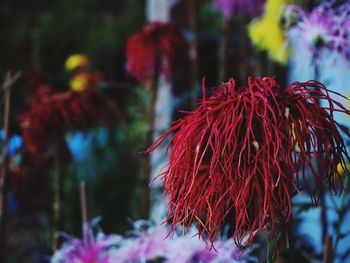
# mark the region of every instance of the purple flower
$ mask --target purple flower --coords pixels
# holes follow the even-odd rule
[[[122,238],[118,235],[109,235],[107,236],[100,232],[95,237],[90,226],[91,225],[85,225],[84,227],[83,240],[73,237],[69,237],[68,241],[64,243],[61,249],[55,252],[55,253],[51,259],[51,263],[114,263],[110,256],[110,250],[115,247]]]
[[[334,1],[326,1],[321,4],[309,12],[299,6],[293,5],[288,8],[288,20],[290,24],[293,23],[290,27],[288,34],[289,39],[296,45],[296,50],[306,48],[310,58],[319,60],[326,55],[332,55],[335,59],[339,58],[349,60],[350,58],[350,43],[349,38],[350,22],[349,18],[350,12],[350,3],[348,2],[340,6],[334,7],[332,3]]]
[[[169,231],[165,225],[162,225],[156,228],[150,227],[147,221],[141,220],[137,220],[134,225],[135,230],[131,236],[124,239],[121,243],[120,248],[116,250],[111,252],[111,256],[115,262],[123,263],[136,262],[141,262],[158,258],[166,258],[166,248],[168,245],[169,240],[166,238]]]
[[[251,17],[257,16],[258,15],[262,13],[264,0],[213,0],[213,8],[221,12],[222,12],[226,19],[231,19],[234,15],[239,14],[245,14]]]
[[[154,227],[150,225],[147,221],[139,220],[134,223],[134,229],[129,236],[123,238],[118,235],[109,235],[107,236],[100,232],[95,237],[90,226],[84,228],[83,240],[69,236],[67,242],[55,253],[51,259],[51,263],[137,263],[148,262],[159,259],[164,263],[191,263],[195,262],[212,263],[225,263],[246,262],[248,256],[243,256],[238,259],[241,253],[236,247],[232,238],[227,240],[218,239],[214,244],[215,249],[209,249],[206,242],[198,238],[196,234],[196,229],[191,227],[186,234],[180,234],[181,231],[168,236],[170,228],[166,225],[162,225]]]
[[[210,249],[205,242],[197,237],[195,228],[189,229],[188,233],[184,235],[177,232],[172,235],[168,236],[170,230],[168,226],[162,225],[155,227],[150,226],[147,222],[142,220],[135,223],[135,230],[130,237],[125,238],[120,244],[120,248],[111,251],[110,256],[115,262],[122,263],[137,263],[149,261],[157,259],[162,259],[164,263],[176,263],[180,262],[185,263],[199,262],[208,263],[218,263],[243,262],[248,258],[242,256],[241,261],[237,259],[241,253],[235,245],[232,238],[226,241],[218,240],[214,243],[216,250]]]

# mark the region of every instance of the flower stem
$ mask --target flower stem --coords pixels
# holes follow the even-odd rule
[[[53,251],[58,250],[62,242],[61,238],[58,234],[62,229],[62,208],[63,186],[63,179],[62,162],[59,149],[58,143],[55,148],[54,157],[54,175],[53,190],[54,194],[53,205],[53,234],[52,247]]]
[[[84,242],[86,242],[86,245],[90,243],[91,242],[89,233],[90,229],[89,215],[88,202],[88,186],[86,182],[87,181],[81,181],[80,186],[80,192],[81,206],[82,226],[82,234]]]
[[[227,70],[226,66],[227,66],[228,47],[230,28],[232,24],[232,19],[228,18],[225,18],[224,23],[221,41],[219,49],[219,62],[220,60],[219,69],[219,82],[220,80],[222,81],[226,80],[227,74]]]
[[[188,26],[190,31],[192,35],[192,38],[190,42],[189,51],[189,55],[191,70],[191,85],[193,92],[193,94],[192,107],[195,108],[197,101],[197,97],[198,75],[198,54],[197,31],[197,18],[198,14],[197,5],[197,1],[195,0],[187,0],[188,8],[187,13],[188,11]]]
[[[153,144],[153,138],[155,126],[155,109],[157,97],[159,86],[159,81],[161,66],[161,60],[162,52],[161,47],[162,46],[158,45],[157,55],[155,56],[154,71],[153,78],[150,85],[149,90],[149,97],[147,113],[148,123],[148,128],[146,136],[146,146],[148,147]],[[142,176],[141,181],[142,192],[141,197],[141,209],[140,214],[141,218],[148,219],[150,210],[150,195],[149,182],[151,171],[151,157],[148,153],[145,157]]]
[[[326,206],[325,187],[323,183],[320,186],[319,194],[320,202],[321,213],[320,218],[321,216],[322,231],[321,240],[321,244],[323,244],[323,250],[327,253],[326,249],[328,248],[326,247],[328,240],[327,238],[329,238],[328,233],[328,225],[327,210]],[[320,81],[320,76],[319,67],[317,61],[317,54],[315,54],[312,61],[313,69],[313,76],[314,80],[319,81]],[[318,171],[322,172],[320,166]],[[332,246],[331,246],[327,249],[331,249]],[[317,104],[320,104],[319,100]]]
[[[283,224],[277,223],[276,227],[277,233],[275,238],[272,237],[268,238],[267,243],[267,263],[289,262],[288,256],[283,254],[287,253],[290,249],[290,244],[288,231],[289,225],[292,222],[287,223],[289,224]]]
[[[328,235],[327,235],[324,240],[324,250],[323,259],[323,263],[333,263],[332,243],[332,237]]]
[[[240,56],[239,73],[241,85],[244,85],[245,82],[248,77],[249,70],[250,56],[250,41],[247,32],[246,26],[249,22],[249,21],[248,17],[244,16],[243,15],[239,22],[240,43]]]
[[[6,246],[5,238],[6,222],[6,197],[8,174],[8,164],[7,160],[8,154],[9,129],[10,124],[11,104],[11,89],[13,82],[11,78],[11,74],[9,72],[6,74],[6,78],[4,86],[3,86],[5,91],[4,98],[5,103],[4,104],[4,114],[3,125],[4,135],[3,146],[1,154],[1,163],[0,186],[0,262],[5,262]]]
[[[336,201],[335,201],[333,196],[331,196],[335,208],[337,212],[338,218],[338,220],[334,222],[334,232],[335,240],[333,248],[333,258],[337,253],[339,243],[344,236],[344,234],[341,230],[341,228],[347,217],[350,210],[350,200],[348,194],[350,183],[350,181],[349,176],[345,176],[344,179],[344,188],[345,194],[344,192],[339,206],[337,206]],[[348,230],[347,234],[349,234],[350,233]]]
[[[275,243],[269,239],[267,241],[267,258],[266,262],[269,263],[273,263],[273,259],[275,251]]]
[[[89,219],[88,202],[88,187],[86,181],[81,181],[80,186],[81,207],[82,218],[82,222],[83,224],[87,224],[89,223]]]

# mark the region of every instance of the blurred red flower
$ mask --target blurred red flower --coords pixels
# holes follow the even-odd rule
[[[128,73],[139,81],[139,82],[144,84],[153,79],[156,70],[156,65],[159,64],[159,74],[162,73],[168,78],[170,78],[174,72],[181,64],[182,59],[187,53],[187,46],[186,42],[179,32],[168,24],[157,22],[153,22],[145,25],[141,30],[134,34],[128,39],[126,48],[127,66]]]
[[[121,104],[120,92],[116,89],[110,88],[103,91],[95,88],[89,88],[79,93],[69,92],[54,92],[42,97],[41,100],[36,100],[31,104],[30,109],[19,116],[20,125],[22,129],[24,144],[29,151],[34,154],[44,154],[57,143],[62,142],[67,131],[74,130],[86,130],[91,128],[99,122],[115,123],[120,116],[116,110]]]
[[[333,112],[350,113],[345,107],[330,97],[331,92],[321,83],[312,80],[304,83],[294,82],[286,88],[279,87],[274,78],[249,78],[246,88],[238,88],[234,80],[222,84],[208,100],[204,95],[198,108],[177,122],[148,149],[149,153],[159,146],[169,135],[174,134],[168,146],[171,150],[169,165],[166,171],[160,175],[164,181],[165,194],[169,196],[169,215],[167,219],[174,228],[181,223],[187,228],[195,221],[200,235],[207,235],[213,243],[225,221],[232,220],[235,226],[233,236],[239,246],[251,245],[255,236],[265,228],[269,229],[272,238],[275,237],[276,224],[284,224],[289,220],[291,213],[291,198],[298,189],[297,182],[301,177],[306,184],[306,177],[313,176],[314,182],[313,188],[307,187],[314,202],[317,203],[317,191],[322,183],[327,182],[333,192],[337,189],[338,164],[345,164],[349,157],[337,123],[333,118]],[[233,218],[228,218],[228,214],[233,214]],[[342,167],[349,173],[348,167]]]

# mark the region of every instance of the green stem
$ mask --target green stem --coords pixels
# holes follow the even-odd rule
[[[273,263],[273,261],[275,250],[275,244],[272,240],[271,242],[268,238],[267,243],[267,257],[266,262],[269,263]]]
[[[346,203],[347,199],[346,197],[349,197],[345,194],[344,193],[339,206],[340,207],[335,206],[337,213],[338,217],[338,221],[334,223],[335,227],[335,241],[333,249],[333,255],[336,255],[339,243],[342,237],[341,228],[342,224],[345,220],[347,214],[350,208],[350,203]],[[344,184],[345,192],[349,191],[350,182],[349,177],[350,176],[345,175]]]

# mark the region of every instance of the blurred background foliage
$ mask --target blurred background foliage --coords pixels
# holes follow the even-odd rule
[[[2,75],[5,71],[32,66],[39,66],[52,76],[62,76],[62,66],[69,55],[75,53],[87,53],[91,59],[91,66],[103,70],[107,75],[123,79],[124,66],[122,62],[125,39],[145,22],[144,14],[145,6],[144,1],[133,0],[123,1],[98,1],[92,0],[78,1],[2,1],[0,13],[1,25],[1,35],[0,39],[2,44],[0,62]]]
[[[120,83],[121,88],[127,90],[127,113],[116,127],[97,127],[88,132],[78,132],[67,135],[67,141],[71,142],[73,162],[64,169],[64,228],[66,232],[77,236],[81,236],[81,223],[79,193],[79,180],[84,179],[93,185],[89,193],[91,216],[102,216],[101,227],[107,232],[122,232],[131,227],[128,219],[137,219],[137,202],[133,200],[135,182],[141,165],[140,151],[144,149],[145,111],[147,94],[141,87],[137,87],[125,72],[125,44],[127,37],[141,27],[145,21],[145,2],[140,0],[110,1],[85,0],[69,1],[4,1],[0,2],[0,75],[3,80],[7,71],[14,72],[29,68],[41,69],[46,81],[59,90],[67,89],[69,77],[63,66],[68,56],[75,53],[83,53],[89,56],[90,68],[101,70],[107,80]],[[51,180],[46,177],[52,175],[49,164],[45,168],[42,163],[31,174],[31,178],[21,178],[16,187],[15,196],[9,198],[12,209],[9,219],[9,262],[45,262],[50,255],[51,231],[50,221],[52,196]],[[23,110],[25,97],[19,85],[14,88],[13,104],[18,112]],[[11,133],[19,134],[18,120],[13,120]],[[26,161],[26,156],[21,156],[21,164]],[[79,149],[75,154],[74,147]],[[83,153],[81,149],[87,149]]]

